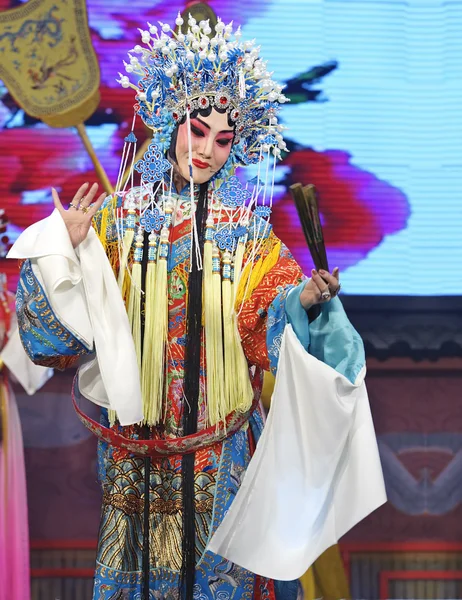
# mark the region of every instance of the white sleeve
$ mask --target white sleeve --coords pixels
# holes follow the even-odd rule
[[[306,352],[291,327],[287,324],[283,337],[272,403],[267,422],[238,492],[227,514],[208,545],[209,550],[261,576],[279,580],[292,580],[301,577],[313,562],[353,526],[386,501],[383,477],[364,379],[365,369],[354,384],[331,367]]]
[[[90,228],[87,238],[78,246],[78,256],[72,246],[65,223],[56,209],[49,217],[31,226],[22,233],[8,254],[8,258],[31,259],[35,273],[39,276],[51,306],[60,322],[91,348],[94,344],[97,350],[96,355],[82,365],[79,370],[79,387],[81,394],[96,404],[116,410],[121,425],[128,425],[140,422],[143,418],[139,370],[130,326],[118,285],[103,248],[94,230]]]
[[[11,334],[7,343],[0,354],[0,357],[14,378],[23,388],[27,394],[32,395],[45,384],[48,379],[52,376],[53,370],[48,368],[39,366],[34,364],[27,355],[21,343],[17,326],[15,326]]]

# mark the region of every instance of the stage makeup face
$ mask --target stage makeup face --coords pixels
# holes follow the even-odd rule
[[[233,142],[234,132],[233,128],[229,126],[227,113],[219,113],[213,108],[209,116],[203,116],[199,114],[191,120],[192,158],[194,184],[201,184],[207,182],[218,171],[222,168],[229,156]],[[189,181],[187,121],[179,126],[176,147],[176,156],[179,173],[186,183]]]

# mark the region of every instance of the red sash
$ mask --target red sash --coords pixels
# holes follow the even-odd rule
[[[144,456],[150,456],[154,458],[161,458],[167,456],[193,453],[221,442],[240,429],[250,417],[260,401],[260,386],[254,384],[255,395],[251,408],[246,412],[234,411],[227,416],[224,424],[215,425],[188,436],[166,439],[152,439],[148,440],[128,438],[115,430],[104,426],[90,418],[79,408],[75,396],[75,387],[77,383],[77,375],[74,380],[72,391],[72,399],[75,411],[83,424],[99,439],[111,445],[125,450],[133,454]]]

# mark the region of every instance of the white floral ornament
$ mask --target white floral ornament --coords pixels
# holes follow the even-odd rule
[[[207,21],[197,23],[191,16],[188,20],[188,30],[178,34],[165,24],[160,22],[160,33],[153,25],[148,24],[149,31],[140,29],[143,43],[147,44],[147,49],[137,45],[133,52],[138,56],[130,56],[130,64],[126,65],[127,73],[138,76],[138,86],[133,85],[127,76],[120,75],[119,81],[123,87],[131,87],[137,91],[136,110],[148,127],[157,132],[168,132],[162,148],[163,153],[168,149],[171,134],[175,126],[185,118],[187,107],[192,111],[213,107],[226,111],[235,125],[236,135],[231,152],[233,156],[230,162],[233,166],[257,163],[262,150],[276,152],[277,148],[283,148],[283,141],[274,138],[268,143],[269,130],[276,122],[280,104],[288,100],[281,92],[282,87],[272,80],[264,62],[259,57],[260,48],[253,42],[240,42],[240,27],[233,35],[233,23],[225,25],[219,18],[215,29],[217,34],[210,38],[212,31]],[[180,14],[175,21],[178,26],[184,24]],[[259,136],[263,136],[264,145]]]

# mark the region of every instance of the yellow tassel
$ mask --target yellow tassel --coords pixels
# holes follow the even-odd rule
[[[220,252],[214,243],[212,253],[213,261],[212,284],[213,313],[214,317],[214,342],[216,350],[216,372],[217,406],[216,419],[210,424],[217,424],[225,418],[227,414],[226,405],[224,371],[224,347],[222,313],[222,283],[220,263]]]
[[[123,291],[124,283],[130,250],[133,243],[134,235],[135,221],[135,217],[136,211],[133,209],[129,209],[128,212],[127,221],[126,219],[127,228],[124,234],[122,250],[120,261],[118,279],[119,290]]]
[[[249,368],[242,345],[237,323],[237,316],[234,308],[235,304],[235,299],[239,285],[239,282],[246,245],[246,238],[241,238],[237,247],[234,259],[234,267],[233,296],[231,306],[231,317],[233,325],[233,342],[235,357],[237,395],[237,401],[231,410],[239,410],[242,412],[249,410],[253,401],[254,394],[249,375]]]
[[[231,411],[236,410],[244,412],[250,409],[253,401],[254,394],[250,379],[248,363],[243,350],[240,336],[237,324],[237,318],[234,310],[231,317],[233,330],[233,344],[234,352],[236,397],[234,403],[231,407]]]
[[[233,305],[233,299],[231,283],[231,254],[226,250],[223,255],[223,277],[222,282],[223,312],[224,358],[225,372],[224,376],[225,384],[226,408],[228,413],[236,410],[245,411],[250,408],[253,398],[253,390],[250,382],[248,366],[242,347],[237,325],[237,320]]]
[[[246,243],[244,239],[243,240],[239,240],[236,251],[234,261],[233,289],[233,306],[235,304],[241,276],[242,272],[242,267],[244,255],[246,247]]]
[[[162,414],[164,358],[166,336],[166,312],[168,308],[168,300],[166,287],[167,267],[167,262],[164,258],[156,264],[157,238],[151,237],[149,243],[149,259],[146,277],[146,293],[143,354],[143,362],[141,374],[141,388],[143,396],[143,408],[145,424],[156,425],[160,421]],[[160,292],[163,298],[158,297]],[[165,328],[164,334],[161,329]]]
[[[126,268],[126,272],[124,278],[121,293],[126,305],[127,308],[128,306],[128,302],[130,294],[131,286],[130,264],[128,263]]]
[[[204,246],[204,305],[206,352],[207,384],[207,419],[208,425],[215,425],[225,420],[227,413],[227,409],[224,392],[223,345],[221,295],[221,285],[220,262],[218,249],[213,243],[213,219],[209,219],[207,225],[206,240]]]
[[[235,338],[232,315],[233,310],[232,301],[231,276],[231,254],[226,250],[222,256],[222,295],[223,329],[224,362],[225,374],[225,392],[227,413],[231,412],[232,408],[238,403],[236,380],[236,365],[235,361],[236,355],[234,345]]]
[[[250,262],[246,265],[242,273],[238,286],[235,303],[236,310],[240,307],[242,303],[248,299],[261,282],[266,274],[277,264],[279,258],[281,246],[281,242],[277,241],[264,257],[264,251],[262,251],[262,255],[255,265]]]
[[[167,341],[168,325],[168,281],[167,266],[169,229],[165,227],[161,231],[157,263],[150,262],[148,265],[146,287],[145,331],[143,353],[142,384],[145,423],[151,426],[158,424],[161,420],[163,403],[165,362],[165,350]]]
[[[116,411],[112,409],[108,409],[108,416],[109,424],[111,427],[116,424],[117,419],[117,415]]]
[[[113,210],[112,207],[105,207],[100,211],[100,215],[99,226],[96,230],[99,239],[105,251],[106,251],[108,222],[109,212]]]
[[[127,312],[132,331],[138,365],[141,374],[141,289],[142,269],[141,264],[143,249],[143,234],[141,233],[136,236],[134,264],[131,273],[131,282],[128,306]]]
[[[115,234],[116,210],[118,199],[118,195],[111,195],[105,201],[104,208],[100,209],[93,218],[92,224],[107,256],[114,273],[117,279],[119,268],[119,244]]]
[[[153,336],[155,317],[154,313],[155,299],[156,266],[155,262],[149,262],[147,267],[145,297],[145,316],[144,335],[142,365],[141,376],[141,384],[143,403],[143,413],[146,419],[150,410],[149,403],[153,396],[153,379],[154,375],[153,346],[154,341]]]

